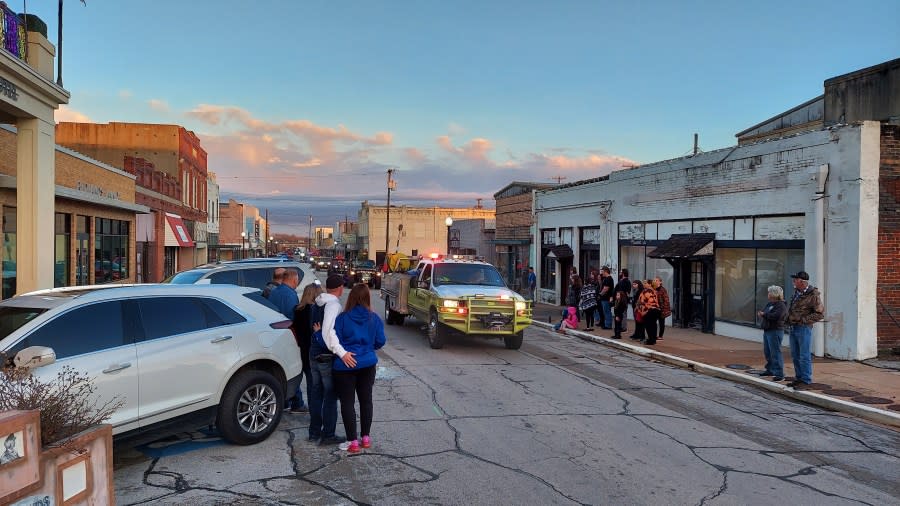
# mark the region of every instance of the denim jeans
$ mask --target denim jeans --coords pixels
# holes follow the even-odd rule
[[[789,337],[791,354],[794,367],[796,380],[800,381],[807,384],[812,383],[811,337],[811,325],[792,325]]]
[[[608,301],[601,301],[601,305],[603,314],[602,326],[606,328],[612,328],[613,326],[612,304]]]
[[[303,377],[297,385],[296,390],[291,397],[286,400],[286,409],[296,408],[304,406],[304,399],[302,391],[302,380],[305,379],[307,384],[307,395],[309,395],[309,389],[311,378],[310,370],[305,369],[301,372]]]
[[[309,436],[314,438],[319,437],[325,438],[334,436],[337,422],[337,396],[334,386],[332,373],[333,361],[319,362],[313,358],[311,362],[311,379],[308,391],[310,414]]]
[[[775,377],[784,377],[783,364],[783,358],[781,350],[781,346],[784,333],[783,329],[764,330],[764,353],[766,361],[765,370],[770,373]]]

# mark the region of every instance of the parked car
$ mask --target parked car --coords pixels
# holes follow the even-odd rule
[[[296,269],[299,274],[300,282],[296,290],[301,295],[304,288],[316,280],[315,273],[308,265],[290,261],[280,261],[276,259],[254,259],[205,265],[177,273],[163,281],[163,283],[174,284],[230,284],[255,288],[261,290],[272,280],[274,269],[279,268]]]
[[[148,284],[140,285],[104,285],[43,290],[13,297],[0,303],[0,353],[6,366],[12,363],[30,368],[41,379],[54,379],[65,365],[92,377],[100,404],[118,398],[125,402],[112,416],[113,433],[119,440],[148,431],[179,430],[215,424],[223,438],[235,444],[254,444],[267,438],[280,423],[286,392],[293,392],[300,380],[302,362],[289,323],[257,290],[243,287]]]

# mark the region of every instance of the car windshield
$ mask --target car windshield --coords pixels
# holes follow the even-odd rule
[[[358,264],[358,268],[363,269],[374,269],[375,267],[375,262],[372,260],[363,260],[365,261],[360,261]]]
[[[435,286],[447,285],[471,285],[505,287],[506,286],[498,271],[493,267],[488,265],[472,264],[452,264],[448,263],[435,265],[433,278]]]
[[[8,306],[0,307],[0,340],[5,338],[48,309],[45,308],[10,307]]]
[[[163,283],[176,284],[194,284],[204,275],[209,271],[203,270],[190,270],[178,273],[177,273],[163,281]]]

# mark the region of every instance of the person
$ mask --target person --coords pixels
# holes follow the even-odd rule
[[[376,350],[382,348],[386,342],[383,320],[371,310],[370,290],[366,284],[360,284],[353,287],[348,296],[344,311],[335,320],[335,330],[339,343],[332,351],[339,357],[333,360],[335,387],[341,402],[341,414],[347,438],[346,442],[341,444],[340,449],[356,454],[362,448],[371,448],[370,432],[373,419],[372,393],[376,372],[377,357]],[[357,434],[355,402],[357,398],[360,406],[360,430]]]
[[[4,453],[0,457],[0,464],[5,464],[21,458],[16,448],[16,438],[15,433],[11,433],[4,441]]]
[[[789,337],[791,354],[795,372],[795,380],[787,385],[794,388],[801,388],[812,383],[812,362],[811,355],[812,325],[824,318],[824,309],[819,290],[809,284],[809,276],[807,272],[801,271],[791,276],[795,290],[791,301],[788,313],[788,322],[791,326]]]
[[[629,278],[629,272],[627,268],[622,268],[619,273],[619,280],[615,287],[615,292],[624,292],[626,295],[626,309],[621,322],[623,332],[627,330],[627,316],[628,296],[632,289],[632,284]]]
[[[640,327],[642,327],[646,333],[646,338],[642,340],[642,343],[649,346],[655,345],[657,338],[657,321],[660,315],[659,305],[657,295],[650,279],[642,282],[642,288],[638,297],[638,301],[635,310],[635,319]]]
[[[319,445],[339,444],[345,440],[335,435],[337,419],[337,395],[333,380],[333,361],[335,356],[328,347],[324,336],[328,335],[337,340],[334,329],[335,321],[341,310],[340,298],[343,294],[343,280],[338,274],[327,277],[325,286],[326,292],[316,296],[316,305],[312,308],[311,317],[313,333],[310,346],[311,372],[311,382],[312,388],[309,393],[310,413],[309,441],[318,441]]]
[[[296,292],[296,288],[299,284],[299,276],[298,271],[291,269],[283,273],[281,283],[274,287],[268,297],[269,301],[278,308],[278,311],[284,315],[287,319],[293,320],[295,307],[299,304],[299,298]]]
[[[585,330],[591,332],[594,330],[594,315],[597,309],[597,298],[598,285],[595,277],[591,275],[581,289],[579,297],[579,308],[584,316],[586,324]],[[603,327],[602,319],[599,326]]]
[[[783,369],[783,359],[781,351],[781,346],[784,334],[784,328],[787,317],[787,306],[784,300],[783,289],[779,286],[774,285],[767,288],[768,302],[764,309],[756,313],[762,320],[764,354],[766,363],[764,372],[759,376],[772,376],[774,381],[782,381],[784,376]]]
[[[622,339],[623,325],[628,306],[627,295],[623,291],[615,291],[614,308],[614,316],[615,320],[614,327],[614,335],[610,337],[613,339]]]
[[[283,277],[287,269],[280,267],[273,269],[273,277],[271,281],[267,283],[262,292],[263,297],[268,299],[272,291],[279,285],[283,282]]]
[[[554,325],[554,330],[561,332],[568,328],[577,329],[578,325],[577,312],[576,308],[573,306],[568,306],[565,312],[566,314],[565,318],[561,319],[558,323]]]
[[[567,297],[567,306],[574,306],[576,309],[576,316],[580,322],[581,316],[579,310],[578,312],[580,291],[583,285],[582,279],[577,273],[577,269],[573,266],[570,271],[569,286]]]
[[[658,319],[658,332],[657,339],[662,340],[664,335],[665,327],[665,319],[672,315],[670,298],[661,278],[657,276],[653,280],[653,287],[656,291],[660,310],[660,316]]]
[[[611,275],[610,267],[604,266],[601,270],[602,281],[601,282],[599,295],[598,299],[603,312],[602,327],[607,330],[613,328],[612,304],[615,291],[615,285]]]
[[[302,367],[303,376],[306,381],[307,398],[311,399],[312,382],[311,373],[310,351],[312,332],[312,309],[315,304],[315,300],[322,291],[321,285],[311,284],[305,288],[295,309],[293,320],[293,329],[296,341],[301,353]],[[299,383],[295,394],[288,402],[291,413],[307,412],[308,408],[302,402],[303,398]]]
[[[531,302],[535,300],[536,288],[536,275],[533,266],[529,266],[528,269],[527,283],[529,291],[530,298]]]
[[[638,317],[637,308],[639,296],[643,289],[643,285],[641,280],[632,281],[632,287],[629,293],[628,300],[632,308],[632,313],[634,314],[635,322],[635,329],[633,333],[629,338],[639,341],[642,341],[646,338],[645,329],[641,321]]]

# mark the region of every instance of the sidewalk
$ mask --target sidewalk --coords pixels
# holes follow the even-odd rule
[[[900,427],[900,370],[892,367],[877,367],[859,362],[817,358],[813,359],[813,384],[800,391],[786,386],[787,381],[777,383],[756,375],[764,369],[765,361],[761,343],[703,333],[696,330],[666,327],[664,339],[653,346],[645,346],[626,337],[634,330],[634,320],[628,320],[628,329],[621,340],[609,339],[613,331],[596,328],[593,332],[567,330],[570,335],[702,372],[708,374],[752,384],[786,396],[838,411],[845,412],[894,426]],[[560,318],[561,307],[538,303],[533,307],[533,323],[549,329],[551,320],[555,324]],[[789,378],[794,374],[789,350],[783,347],[785,373]]]

